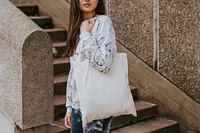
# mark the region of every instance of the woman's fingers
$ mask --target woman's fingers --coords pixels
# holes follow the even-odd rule
[[[71,113],[66,113],[65,120],[65,125],[67,128],[71,128]]]
[[[89,21],[90,27],[91,25],[92,29],[95,23],[95,20],[90,20],[92,21]]]
[[[87,20],[83,21],[80,27],[81,32],[86,32],[84,31],[91,32],[92,29],[95,24],[95,20],[93,19],[89,20]]]

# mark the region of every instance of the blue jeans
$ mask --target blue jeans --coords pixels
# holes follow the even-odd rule
[[[72,109],[71,127],[71,133],[109,133],[111,123],[112,119],[112,117],[111,117],[104,119],[99,120],[95,120],[89,123],[84,127],[82,127],[82,115],[80,111],[81,110]]]

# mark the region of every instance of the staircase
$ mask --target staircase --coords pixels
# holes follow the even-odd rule
[[[69,71],[70,65],[69,58],[62,58],[61,55],[63,52],[65,46],[67,33],[66,29],[58,28],[53,26],[51,17],[47,16],[39,16],[38,6],[35,4],[21,4],[16,4],[16,6],[45,31],[48,33],[53,41],[53,46],[58,50],[58,55],[54,59],[54,116],[54,122],[47,125],[47,133],[68,133],[71,131],[64,126],[64,118],[66,110],[65,105],[65,100],[67,77]],[[137,96],[137,88],[131,86],[131,91],[135,102],[136,110],[137,108],[138,117],[136,118],[132,116],[128,115],[121,116],[113,118],[113,121],[111,127],[111,132],[114,133],[178,133],[178,123],[175,121],[166,119],[158,118],[158,112],[157,105],[155,104],[139,100]]]

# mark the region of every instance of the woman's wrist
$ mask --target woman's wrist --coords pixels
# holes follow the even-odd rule
[[[69,106],[67,107],[67,111],[65,112],[70,113],[72,112],[72,108],[73,107]]]

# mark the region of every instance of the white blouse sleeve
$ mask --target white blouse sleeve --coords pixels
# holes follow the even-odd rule
[[[106,19],[99,23],[98,22],[97,29],[97,33],[95,34],[93,34],[89,32],[84,32],[80,34],[80,42],[78,43],[82,43],[82,47],[80,51],[80,54],[84,55],[89,60],[93,67],[94,67],[100,71],[105,73],[108,72],[112,63],[113,56],[116,52],[116,41],[115,32],[111,21],[107,16]]]
[[[73,84],[72,86],[73,82],[73,69],[71,65],[70,70],[67,83],[67,87],[66,91],[67,89],[66,94],[66,102],[67,112],[72,112],[72,90]]]

